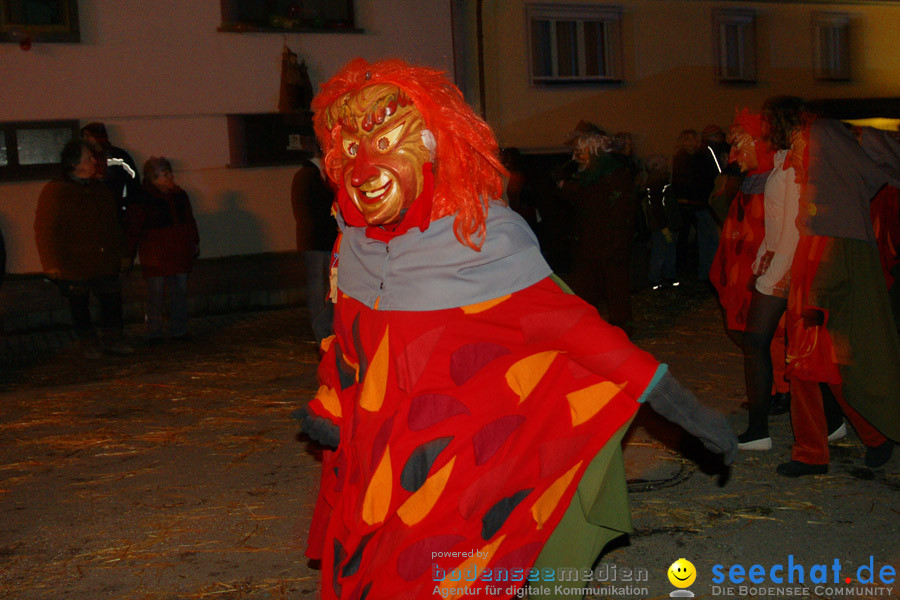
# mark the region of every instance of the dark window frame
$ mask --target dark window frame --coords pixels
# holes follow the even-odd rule
[[[758,80],[757,51],[757,13],[755,9],[714,8],[712,13],[713,25],[713,40],[715,45],[716,77],[720,84],[755,84]]]
[[[286,10],[282,5],[287,3],[279,0],[220,0],[222,21],[218,31],[223,32],[250,33],[282,33],[287,32],[310,33],[363,33],[356,23],[355,0],[309,0],[299,5],[303,13],[292,16],[285,14]],[[316,2],[320,2],[323,6],[338,6],[337,13],[343,13],[339,19],[326,19],[318,15]]]
[[[17,132],[22,130],[29,129],[70,129],[72,133],[72,139],[78,139],[80,135],[80,124],[78,120],[54,120],[50,121],[36,121],[0,122],[0,135],[4,136],[7,152],[7,165],[0,166],[0,181],[11,181],[44,180],[52,178],[59,174],[59,153],[55,156],[53,162],[21,165],[19,161]]]
[[[0,0],[0,42],[9,43],[24,43],[29,42],[52,43],[80,43],[80,31],[77,0],[45,0],[49,3],[54,2],[60,18],[58,23],[45,23],[29,22],[27,15],[27,7],[29,0]]]
[[[529,61],[529,80],[532,86],[542,88],[568,86],[584,86],[597,87],[622,84],[624,80],[623,47],[623,7],[618,5],[564,4],[531,3],[526,5],[526,15]]]
[[[851,14],[844,12],[829,12],[816,12],[812,14],[813,42],[813,59],[815,79],[822,82],[846,82],[852,80],[852,71],[850,41],[851,32]]]

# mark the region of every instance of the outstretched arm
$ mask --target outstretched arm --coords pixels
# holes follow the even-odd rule
[[[723,460],[726,465],[733,463],[738,453],[737,438],[723,415],[701,404],[690,390],[681,385],[667,370],[660,378],[653,389],[648,393],[645,402],[651,406],[656,412],[670,421],[677,424],[699,439],[708,450],[723,455]]]

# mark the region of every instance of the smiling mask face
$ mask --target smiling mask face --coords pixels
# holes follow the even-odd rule
[[[741,128],[737,127],[732,130],[732,145],[729,160],[737,163],[744,174],[757,168],[759,164],[756,147],[756,141],[747,133]]]
[[[431,160],[431,153],[424,141],[430,137],[421,114],[409,98],[393,85],[376,84],[364,88],[340,101],[338,120],[341,127],[340,139],[343,183],[352,202],[359,210],[368,225],[386,225],[399,222],[423,189],[423,165]]]

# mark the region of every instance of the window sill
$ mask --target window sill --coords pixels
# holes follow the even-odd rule
[[[719,78],[718,81],[719,85],[742,87],[753,86],[758,84],[758,80],[754,78]]]
[[[606,78],[602,79],[576,79],[554,79],[532,80],[532,86],[536,88],[582,87],[614,87],[624,85],[625,81],[622,79]]]
[[[223,22],[216,31],[228,33],[322,33],[357,34],[366,33],[363,29],[356,28],[350,24],[340,22],[318,26],[278,27],[246,22]]]

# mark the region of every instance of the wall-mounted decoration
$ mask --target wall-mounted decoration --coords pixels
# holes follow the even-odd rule
[[[298,55],[285,44],[283,48],[280,92],[278,110],[282,113],[289,113],[303,111],[309,111],[313,94],[313,88],[308,74],[308,70],[305,60],[298,63]]]

